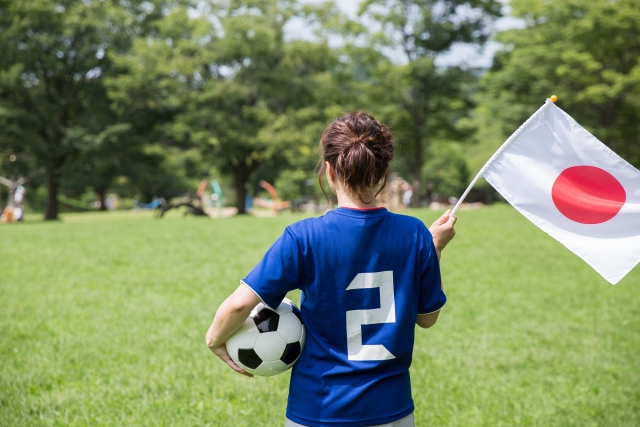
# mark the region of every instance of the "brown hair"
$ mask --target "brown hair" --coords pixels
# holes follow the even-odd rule
[[[367,113],[356,111],[336,119],[324,130],[319,146],[320,157],[318,167],[318,179],[323,193],[328,200],[324,182],[324,176],[326,172],[326,162],[329,162],[337,177],[344,184],[345,188],[364,203],[370,203],[373,199],[368,201],[362,200],[366,193],[374,188],[382,181],[381,185],[374,197],[380,193],[386,184],[389,162],[393,159],[394,141],[389,129],[383,124]]]

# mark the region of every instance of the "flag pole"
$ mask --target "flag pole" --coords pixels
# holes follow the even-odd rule
[[[528,126],[534,119],[538,116],[550,105],[556,102],[557,96],[553,95],[546,100],[544,104],[511,135],[485,164],[466,189],[454,207],[450,214],[450,217],[454,215],[474,185],[484,173],[493,163],[506,149]]]

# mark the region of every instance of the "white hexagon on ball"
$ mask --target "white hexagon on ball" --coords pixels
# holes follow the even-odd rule
[[[263,362],[269,362],[279,360],[285,350],[286,344],[278,332],[271,332],[261,333],[257,339],[253,347],[256,353]]]
[[[282,302],[280,304],[275,311],[280,315],[292,312],[292,305],[293,305],[292,301],[287,298],[284,298]]]
[[[263,376],[271,376],[279,374],[285,371],[290,368],[286,364],[279,360],[268,362],[263,362],[257,369],[253,370],[254,373]]]
[[[296,342],[301,339],[302,331],[303,327],[299,320],[295,314],[291,312],[280,315],[277,331],[287,344]]]
[[[240,328],[231,335],[230,340],[232,340],[238,348],[244,349],[248,349],[253,348],[256,341],[260,334],[252,318],[247,318]]]

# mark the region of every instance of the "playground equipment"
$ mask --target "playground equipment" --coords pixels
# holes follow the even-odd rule
[[[271,195],[271,200],[263,198],[254,198],[254,204],[258,206],[273,210],[277,214],[282,210],[290,208],[291,204],[289,201],[279,201],[276,189],[269,183],[263,180],[259,181],[259,185],[267,191]]]
[[[149,210],[158,209],[165,204],[166,204],[166,200],[163,198],[158,198],[149,203],[142,203],[136,200],[133,200],[133,204],[135,209],[138,210]]]
[[[215,179],[211,181],[211,185],[213,192],[210,196],[210,207],[217,208],[218,217],[222,217],[223,199],[223,193],[221,188],[218,182]]]
[[[195,199],[188,195],[181,201],[176,203],[171,202],[167,204],[163,204],[159,209],[159,217],[162,218],[167,211],[182,207],[188,208],[183,215],[191,214],[197,216],[205,216],[222,218],[224,216],[223,211],[223,195],[222,190],[217,180],[212,180],[210,184],[213,191],[213,194],[208,194],[206,190],[209,183],[205,180],[201,180],[197,190]],[[217,212],[213,211],[216,207]]]
[[[175,203],[169,203],[162,205],[159,209],[159,213],[158,217],[162,218],[166,212],[172,209],[183,207],[189,208],[184,212],[183,217],[189,213],[195,216],[210,216],[204,210],[201,206],[196,206],[191,199]]]
[[[205,180],[202,180],[199,185],[196,195],[202,209],[208,216],[222,218],[223,214],[223,194],[222,189],[217,180],[214,179],[209,183]],[[208,183],[211,185],[211,193],[207,192]]]

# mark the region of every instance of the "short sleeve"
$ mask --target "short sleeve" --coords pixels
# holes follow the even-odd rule
[[[419,315],[429,314],[439,310],[446,304],[446,297],[442,289],[442,285],[438,258],[433,241],[432,237],[426,228],[422,234],[421,251],[420,291],[418,310]]]
[[[299,288],[303,284],[304,272],[302,261],[302,255],[295,235],[288,228],[268,250],[262,259],[242,281],[246,285],[252,289],[266,305],[273,309],[277,308],[289,291]]]

